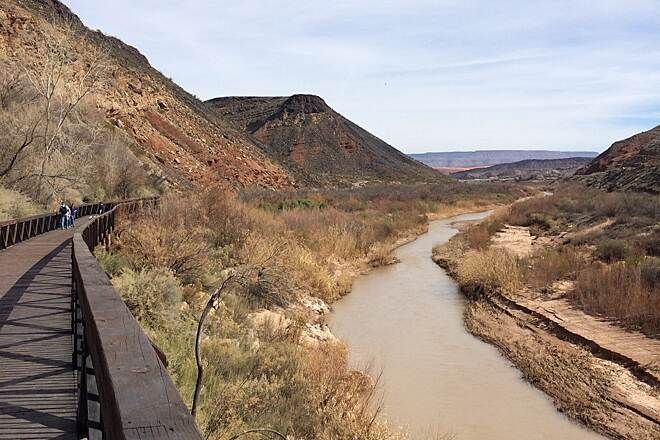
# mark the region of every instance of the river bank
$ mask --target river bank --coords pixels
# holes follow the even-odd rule
[[[492,347],[466,332],[462,320],[465,304],[456,284],[429,259],[433,245],[447,240],[457,232],[449,220],[431,222],[428,232],[393,252],[399,264],[371,269],[367,275],[356,278],[351,292],[333,305],[334,311],[329,317],[330,328],[349,348],[350,366],[359,370],[368,365],[373,376],[379,378],[383,414],[388,422],[409,432],[412,439],[442,438],[449,435],[459,439],[507,439],[514,438],[537,439],[555,438],[570,439],[596,439],[600,437],[581,428],[558,413],[546,397],[523,381],[516,370]],[[474,219],[486,214],[464,215],[459,219]],[[504,423],[506,419],[517,423]]]
[[[641,334],[629,332],[598,320],[570,307],[566,310],[552,309],[562,298],[554,291],[555,299],[548,299],[549,291],[537,292],[519,287],[514,289],[498,287],[494,279],[500,276],[494,271],[481,281],[466,283],[462,286],[467,298],[464,325],[472,334],[493,345],[521,371],[527,381],[550,396],[558,410],[594,430],[612,438],[636,440],[655,439],[660,436],[660,404],[657,380],[658,354],[657,343]],[[550,240],[530,236],[528,228],[506,227],[490,238],[490,249],[499,249],[500,259],[512,261],[510,255],[517,254],[519,258],[548,248]],[[434,261],[459,280],[462,264],[467,264],[464,256],[468,251],[459,237],[445,246],[434,249]],[[612,334],[616,337],[603,337]]]

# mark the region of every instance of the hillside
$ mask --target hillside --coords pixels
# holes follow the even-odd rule
[[[443,152],[433,152],[410,154],[410,156],[417,160],[435,168],[468,168],[488,166],[504,163],[510,163],[525,160],[540,160],[561,159],[575,157],[595,157],[598,153],[587,151],[564,151],[542,150],[503,150],[487,150],[465,151]]]
[[[458,172],[452,173],[451,176],[461,179],[507,179],[528,180],[532,179],[537,180],[553,179],[570,176],[579,168],[591,162],[590,158],[582,157],[573,157],[562,159],[550,159],[542,160],[532,159],[495,165],[489,167],[479,168]]]
[[[609,148],[584,167],[577,171],[576,178],[591,186],[609,190],[628,190],[660,193],[660,125],[650,130],[632,136],[624,140],[616,142]]]
[[[64,55],[61,68],[69,83],[75,85],[77,80],[84,80],[88,66],[98,65],[99,75],[93,89],[81,107],[81,117],[87,125],[93,124],[109,137],[120,137],[129,150],[119,154],[133,155],[143,169],[165,186],[220,185],[230,187],[256,185],[272,188],[288,187],[296,183],[290,173],[270,158],[245,134],[211,114],[200,101],[157,71],[139,51],[117,39],[88,29],[66,6],[55,0],[4,0],[0,6],[0,66],[4,72],[21,72],[23,66],[36,77],[48,69],[54,55]]]
[[[249,133],[269,155],[293,173],[298,180],[314,185],[330,183],[334,184],[357,183],[362,181],[409,182],[443,179],[439,173],[410,158],[341,115],[328,106],[322,98],[312,95],[294,95],[289,97],[226,97],[209,100],[205,104],[216,113],[217,119],[231,121],[236,127]]]

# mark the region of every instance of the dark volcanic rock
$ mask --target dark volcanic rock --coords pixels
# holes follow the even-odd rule
[[[280,115],[295,115],[301,113],[305,114],[322,113],[331,110],[322,98],[314,95],[296,94],[288,98],[282,105],[280,109]]]

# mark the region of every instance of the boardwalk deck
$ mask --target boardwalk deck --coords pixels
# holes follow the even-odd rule
[[[16,245],[0,252],[0,439],[76,439],[76,378],[72,367],[71,298],[71,231],[54,231]]]

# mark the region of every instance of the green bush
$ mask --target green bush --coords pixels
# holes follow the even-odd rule
[[[104,246],[98,246],[94,252],[96,258],[103,269],[110,278],[120,275],[123,270],[128,267],[128,263],[121,253],[106,251]]]
[[[604,240],[599,243],[596,250],[596,256],[602,261],[610,263],[626,259],[630,253],[628,245],[624,241],[615,239],[611,239],[607,240]]]
[[[178,314],[182,296],[181,287],[171,270],[164,268],[151,268],[138,271],[127,269],[111,281],[120,293],[125,303],[135,318],[148,327],[153,329],[162,328],[169,322],[176,319]]]

